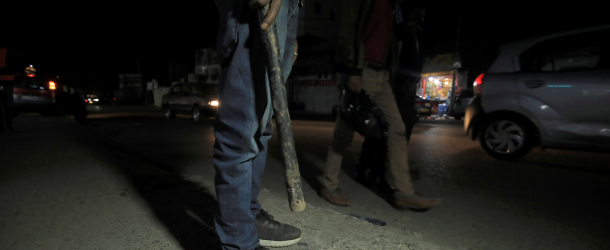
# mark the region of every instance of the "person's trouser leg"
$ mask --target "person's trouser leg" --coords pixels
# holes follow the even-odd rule
[[[370,171],[370,177],[382,177],[386,171],[385,164],[385,157],[387,153],[386,138],[365,138],[364,142],[363,142],[358,170],[358,174],[363,174],[368,168]]]
[[[0,101],[1,105],[0,110],[0,130],[7,130],[12,129],[13,111],[13,87],[8,84],[4,86],[0,92]]]
[[[263,53],[259,29],[260,24],[256,12],[249,9],[248,5],[244,3],[239,24],[238,43],[231,57],[224,62],[220,80],[218,84],[220,105],[215,120],[215,128],[214,163],[216,171],[215,184],[218,203],[218,212],[215,219],[215,227],[221,242],[223,249],[254,249],[260,245],[255,225],[255,215],[261,207],[257,200],[266,158],[266,144],[272,133],[271,117],[272,113],[269,86],[263,61]],[[292,63],[293,45],[296,35],[298,12],[296,0],[285,0],[276,21],[280,48],[284,53],[282,60],[285,79],[289,75]],[[291,45],[284,50],[287,43]]]
[[[395,195],[399,198],[410,196],[414,194],[408,167],[408,158],[407,141],[405,133],[405,128],[392,91],[389,81],[389,73],[386,71],[376,71],[369,69],[363,69],[363,88],[367,90],[374,101],[382,111],[389,125],[388,129],[387,144],[387,168],[386,177],[388,184],[396,189]]]
[[[326,162],[324,168],[323,174],[320,178],[320,182],[322,183],[324,189],[329,190],[333,190],[337,188],[339,183],[338,180],[338,175],[340,171],[343,154],[346,148],[350,146],[353,140],[354,131],[345,124],[340,117],[340,114],[338,114],[337,121],[334,130],[332,141],[328,151]]]
[[[3,90],[0,90],[0,132],[5,131],[8,129],[6,124],[5,111],[4,94]]]
[[[409,142],[411,137],[414,125],[416,120],[416,116],[414,108],[415,98],[416,93],[417,89],[417,84],[420,80],[420,79],[407,76],[397,76],[395,85],[394,90],[395,99],[403,121],[405,125],[406,137]]]

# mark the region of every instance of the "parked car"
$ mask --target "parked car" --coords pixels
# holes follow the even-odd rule
[[[455,102],[452,116],[457,120],[461,120],[463,117],[465,113],[466,109],[472,100],[474,96],[474,90],[471,88],[467,88],[462,91],[456,98]]]
[[[610,25],[544,36],[512,43],[502,47],[502,51],[487,71],[475,79],[474,88],[476,96],[466,110],[464,128],[474,141],[478,138],[481,146],[487,153],[496,158],[509,160],[518,158],[526,154],[534,145],[545,148],[610,151]]]
[[[169,119],[174,118],[178,114],[190,114],[193,120],[196,122],[200,121],[202,114],[209,117],[211,116],[215,116],[219,103],[218,104],[217,84],[191,83],[180,83],[173,86],[170,90],[170,92],[162,97],[162,106],[165,110],[165,116]]]
[[[431,115],[432,111],[432,102],[429,100],[424,99],[417,97],[416,96],[414,108],[416,116],[420,117],[421,116],[426,117]]]
[[[77,119],[85,119],[87,115],[87,111],[83,101],[80,96],[77,90],[62,81],[56,77],[52,76],[43,76],[39,74],[29,77],[20,77],[17,81],[14,87],[13,97],[14,101],[14,107],[16,114],[22,112],[33,112],[40,113],[45,116],[52,115],[58,116],[68,114],[73,115]]]

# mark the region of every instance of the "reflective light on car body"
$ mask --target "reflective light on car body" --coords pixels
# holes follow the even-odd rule
[[[548,108],[548,105],[543,105],[542,107],[541,105],[541,110],[544,110]]]
[[[572,85],[548,85],[549,88],[567,88],[572,87]]]

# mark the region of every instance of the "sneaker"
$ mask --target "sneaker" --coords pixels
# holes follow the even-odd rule
[[[293,226],[287,224],[283,224],[273,219],[273,216],[269,215],[266,211],[262,210],[257,214],[255,219],[258,236],[260,240],[260,245],[266,247],[283,247],[292,245],[296,243],[301,239],[302,235],[301,230]]]

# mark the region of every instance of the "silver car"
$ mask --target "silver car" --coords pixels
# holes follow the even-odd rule
[[[217,84],[189,83],[180,83],[173,86],[170,90],[170,92],[162,97],[162,106],[165,110],[165,117],[169,119],[175,118],[176,114],[189,114],[195,122],[200,121],[202,115],[209,116],[215,116],[219,103],[218,104]]]
[[[519,158],[527,153],[534,146],[540,146],[544,148],[590,150],[610,152],[610,26],[603,26],[528,39],[503,46],[502,51],[487,71],[475,80],[474,87],[476,96],[466,110],[464,128],[474,141],[478,138],[481,146],[487,153],[496,158],[508,160]]]

